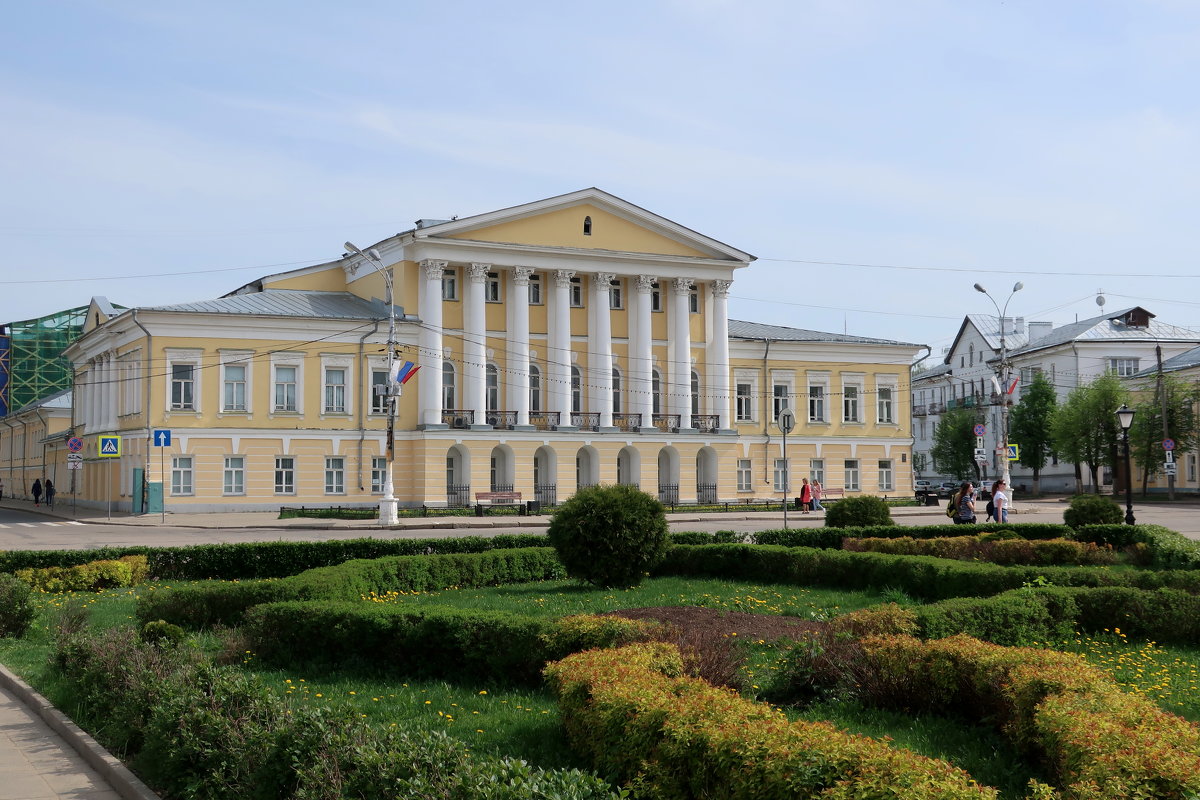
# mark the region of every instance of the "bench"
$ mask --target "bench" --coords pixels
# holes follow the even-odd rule
[[[502,504],[508,504],[519,503],[521,500],[521,492],[515,491],[500,491],[496,492],[475,492],[477,503]]]
[[[828,488],[830,489],[822,488],[821,501],[831,498],[842,498],[845,494],[845,490],[841,488]]]

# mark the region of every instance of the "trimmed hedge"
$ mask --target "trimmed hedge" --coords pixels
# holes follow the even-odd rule
[[[1159,709],[1150,699],[1124,692],[1105,672],[1086,663],[1082,657],[1040,649],[1006,648],[961,635],[927,642],[904,636],[868,637],[861,640],[864,666],[874,673],[867,682],[885,688],[875,699],[913,709],[959,714],[975,720],[994,720],[1002,732],[1018,747],[1039,755],[1060,789],[1062,798],[1155,798],[1184,800],[1200,794],[1200,727]]]
[[[389,556],[484,552],[494,550],[545,546],[547,541],[544,534],[515,534],[490,537],[474,536],[451,538],[405,539],[379,539],[369,538],[315,542],[279,541],[155,548],[141,547],[109,547],[89,550],[17,551],[0,552],[0,572],[14,572],[19,569],[74,566],[97,560],[111,560],[130,555],[147,556],[150,575],[160,580],[196,580],[215,579],[240,580],[291,576],[312,568],[331,566],[355,559],[371,559]]]
[[[897,589],[922,600],[990,596],[1031,583],[1048,582],[1057,586],[1127,586],[1144,589],[1173,588],[1200,595],[1200,571],[1115,570],[1103,567],[1048,567],[1006,566],[941,559],[925,556],[902,556],[834,550],[733,544],[725,545],[671,547],[655,575],[691,575],[855,589]]]
[[[117,559],[93,561],[70,567],[29,568],[17,570],[14,575],[35,589],[47,592],[87,591],[98,592],[108,588],[136,586],[146,581],[148,574],[147,558],[143,555],[128,555]]]
[[[160,589],[143,595],[138,601],[137,616],[143,622],[160,619],[187,627],[202,627],[214,624],[237,625],[247,608],[264,603],[293,600],[336,600],[356,602],[373,593],[427,591],[458,587],[474,587],[565,578],[565,573],[552,548],[525,548],[477,553],[395,557],[351,561],[334,566],[309,570],[286,579],[240,582],[210,582],[184,587]]]
[[[676,647],[660,643],[578,653],[546,667],[545,674],[558,699],[570,743],[601,773],[631,787],[633,796],[645,798],[749,798],[818,797],[830,800],[899,798],[910,800],[977,800],[996,797],[996,790],[976,784],[966,772],[946,762],[913,753],[867,737],[851,735],[824,722],[789,722],[782,713],[696,678],[682,677],[683,663]]]
[[[367,666],[407,677],[481,679],[495,683],[538,683],[544,663],[584,649],[618,646],[650,639],[662,624],[612,616],[582,615],[557,619],[508,612],[433,608],[414,609],[370,603],[286,602],[261,605],[247,611],[243,628],[248,646],[263,663],[282,666],[324,666],[330,663]]]
[[[990,540],[977,536],[958,536],[932,539],[914,539],[910,537],[849,539],[842,541],[843,549],[858,552],[874,552],[898,555],[921,555],[958,560],[979,561],[1004,565],[1110,565],[1118,562],[1117,554],[1108,546],[1101,547],[1091,542],[1080,542],[1063,539],[1045,540],[1006,539]]]
[[[1188,538],[1180,533],[1160,525],[1134,525],[1114,524],[1110,525],[1083,525],[1070,537],[1079,541],[1092,542],[1099,545],[1109,545],[1115,548],[1133,548],[1144,546],[1149,553],[1150,565],[1159,569],[1200,569],[1200,542]]]

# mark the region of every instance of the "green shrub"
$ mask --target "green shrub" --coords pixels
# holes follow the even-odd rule
[[[1080,526],[1071,537],[1077,540],[1126,549],[1134,561],[1146,553],[1149,565],[1159,569],[1200,569],[1200,543],[1166,527],[1158,525],[1095,524]]]
[[[172,647],[177,646],[185,640],[186,634],[182,628],[162,620],[157,620],[143,624],[140,634],[141,641],[159,647]]]
[[[843,548],[850,551],[887,553],[901,555],[924,555],[950,559],[986,562],[1007,565],[1017,564],[1030,565],[1100,565],[1117,563],[1117,556],[1110,547],[1100,547],[1093,543],[1064,540],[1041,540],[1031,541],[1019,538],[1004,538],[1001,533],[992,538],[981,536],[962,536],[927,539],[915,539],[907,537],[888,538],[844,539]]]
[[[846,497],[830,506],[826,513],[825,527],[840,528],[893,524],[888,504],[879,498],[867,495]]]
[[[600,586],[630,587],[639,584],[647,572],[660,561],[667,547],[668,528],[663,505],[657,499],[633,486],[618,485],[590,487],[579,491],[556,510],[548,527],[548,536],[569,576]]]
[[[28,631],[32,624],[36,611],[32,601],[32,590],[28,584],[11,575],[0,573],[0,637],[20,638]]]
[[[149,574],[146,555],[128,555],[115,559],[96,560],[74,566],[62,567],[26,568],[15,571],[16,576],[36,589],[51,593],[92,591],[96,592],[111,588],[136,586],[144,582]]]
[[[842,541],[845,536],[849,535],[846,529],[838,528],[792,528],[785,530],[780,529],[760,531],[753,536],[754,543],[765,545],[775,545],[787,547],[795,547],[800,546],[827,549],[837,549],[842,547]]]
[[[1109,498],[1091,494],[1075,495],[1071,500],[1069,506],[1064,512],[1064,523],[1073,528],[1078,528],[1084,525],[1101,524],[1117,524],[1123,520],[1123,513],[1119,505]]]

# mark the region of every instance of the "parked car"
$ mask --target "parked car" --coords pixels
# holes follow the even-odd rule
[[[935,491],[932,482],[927,480],[916,480],[914,483],[914,492],[918,495],[927,494]]]
[[[939,484],[937,491],[939,497],[950,498],[958,489],[961,483],[952,481],[944,481]]]

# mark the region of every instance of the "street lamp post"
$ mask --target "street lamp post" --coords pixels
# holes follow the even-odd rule
[[[979,283],[974,283],[974,289],[988,297],[996,308],[1000,330],[1000,347],[1001,351],[1000,370],[1001,435],[1001,445],[1003,452],[1001,456],[1001,477],[1009,491],[1010,505],[1014,490],[1012,484],[1008,456],[1008,400],[1007,396],[1008,378],[1008,370],[1005,323],[1007,307],[1013,296],[1024,287],[1022,282],[1016,282],[1002,309],[990,293]]]
[[[396,402],[401,390],[400,384],[394,380],[395,346],[395,312],[392,274],[384,266],[380,254],[373,248],[363,251],[348,241],[344,243],[345,250],[360,256],[383,276],[386,289],[385,301],[388,307],[389,323],[387,343],[387,380],[384,386],[387,406],[386,421],[386,463],[383,495],[379,504],[379,519],[381,525],[389,526],[398,524],[398,504],[394,494],[394,447]]]
[[[1129,431],[1135,415],[1135,410],[1130,408],[1124,403],[1121,408],[1115,412],[1123,435],[1124,465],[1124,489],[1126,497],[1126,511],[1125,522],[1129,525],[1135,525],[1135,520],[1132,509],[1132,494]]]

